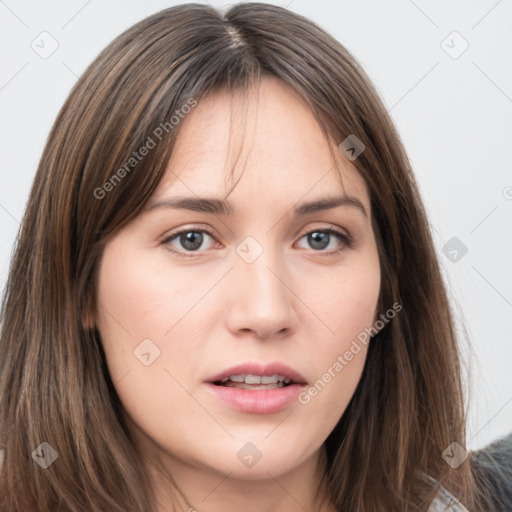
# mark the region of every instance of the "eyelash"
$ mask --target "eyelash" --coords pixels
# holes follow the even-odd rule
[[[353,247],[353,239],[351,236],[331,227],[332,228],[314,229],[303,234],[300,238],[301,239],[310,234],[315,233],[322,233],[337,236],[344,244],[339,248],[325,252],[324,250],[312,251],[321,256],[331,256],[339,254],[345,250]],[[183,234],[191,232],[198,233],[205,233],[212,238],[215,239],[215,237],[209,230],[197,227],[192,227],[172,233],[164,239],[163,238],[162,243],[167,245],[167,250],[181,257],[195,257],[203,251],[194,251],[184,252],[175,250],[170,247],[169,243]]]

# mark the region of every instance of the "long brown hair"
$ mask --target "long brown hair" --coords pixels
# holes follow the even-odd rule
[[[452,470],[441,454],[453,441],[465,446],[465,420],[458,351],[452,316],[426,215],[407,156],[391,120],[374,87],[357,62],[341,44],[310,21],[283,8],[260,3],[234,5],[224,15],[205,5],[189,4],[169,8],[144,19],[115,39],[82,74],[58,115],[38,167],[14,253],[2,307],[0,343],[0,440],[6,452],[0,481],[2,510],[154,512],[155,502],[145,469],[123,420],[121,404],[107,370],[99,333],[89,322],[97,306],[95,285],[98,263],[105,241],[139,213],[163,176],[180,126],[169,121],[188,105],[223,87],[234,93],[247,90],[265,75],[273,75],[287,83],[306,101],[327,135],[339,143],[354,134],[366,148],[353,163],[368,185],[381,265],[380,313],[398,301],[404,309],[371,340],[363,375],[348,407],[326,442],[328,462],[325,478],[330,499],[340,512],[425,511],[437,490],[420,477],[423,473],[437,479],[470,508],[474,501],[469,461]],[[59,453],[57,461],[43,471],[30,454],[45,441]],[[142,160],[126,165],[141,146],[149,145],[149,138],[156,144]]]

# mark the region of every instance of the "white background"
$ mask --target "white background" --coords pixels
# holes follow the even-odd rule
[[[476,449],[512,431],[512,249],[512,0],[446,1],[405,0],[371,1],[286,0],[276,3],[308,17],[331,33],[354,54],[374,82],[397,125],[412,161],[436,236],[435,241],[453,300],[460,310],[459,321],[467,326],[473,348],[472,382],[467,384],[470,412],[468,448]],[[78,76],[103,48],[122,31],[149,14],[180,2],[163,1],[107,0],[28,1],[0,0],[0,289],[4,288],[11,251],[45,140],[61,106]],[[43,60],[30,46],[39,42],[44,30],[59,43],[55,53]],[[456,236],[469,250],[455,263],[443,254],[443,245]],[[452,32],[457,31],[470,47],[455,59],[465,42]],[[213,6],[222,7],[229,3],[210,0]]]

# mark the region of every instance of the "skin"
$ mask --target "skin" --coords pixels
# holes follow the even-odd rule
[[[138,446],[150,467],[150,476],[159,500],[159,512],[172,510],[171,502],[179,503],[177,510],[220,512],[242,510],[250,512],[280,511],[319,510],[313,499],[325,463],[323,443],[344,412],[361,377],[367,350],[365,346],[307,405],[296,401],[280,412],[269,414],[246,413],[231,408],[207,392],[204,382],[213,375],[243,361],[282,361],[301,373],[309,384],[315,383],[351,345],[352,341],[378,318],[376,309],[380,286],[379,258],[371,221],[370,201],[364,181],[349,161],[339,156],[344,188],[339,181],[327,140],[306,104],[286,84],[267,76],[248,102],[246,132],[240,129],[236,97],[222,91],[203,99],[183,121],[166,174],[148,205],[177,195],[225,198],[231,186],[226,180],[233,148],[242,150],[234,173],[238,183],[228,198],[237,210],[230,216],[160,207],[145,210],[107,242],[100,262],[96,324],[100,332],[110,374],[126,412],[127,421]],[[297,203],[344,193],[359,198],[369,216],[350,206],[341,206],[295,218],[292,211]],[[324,246],[315,245],[306,233],[334,227],[355,239],[352,248],[334,235],[324,235]],[[142,340],[150,338],[161,354],[147,367],[133,353]],[[235,250],[250,235],[264,250],[250,265]],[[203,244],[195,251],[177,237],[170,241],[168,237],[180,228],[204,234]],[[262,458],[250,468],[241,463],[236,453],[249,441],[261,451]],[[170,472],[187,499],[174,498],[166,473]],[[183,258],[168,249],[193,255]],[[228,146],[232,113],[232,145]],[[212,237],[199,229],[209,229]]]

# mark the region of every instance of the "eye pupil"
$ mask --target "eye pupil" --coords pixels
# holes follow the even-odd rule
[[[323,249],[328,245],[329,241],[329,236],[331,236],[327,233],[317,232],[313,232],[308,235],[309,242],[311,243],[313,248],[318,249]],[[323,242],[322,238],[324,238]]]
[[[202,245],[203,237],[201,233],[190,231],[180,235],[180,241],[185,249],[189,250],[193,250],[198,249]],[[190,241],[191,245],[188,245]]]

